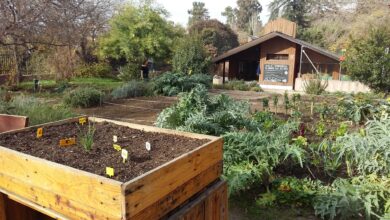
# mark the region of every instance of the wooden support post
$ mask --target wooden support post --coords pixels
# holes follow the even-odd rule
[[[298,78],[301,78],[302,72],[301,74],[302,70],[302,63],[303,49],[305,47],[301,46],[300,57],[299,69]]]
[[[6,198],[4,194],[0,193],[0,220],[6,220],[6,209],[5,200]]]
[[[222,81],[224,85],[225,83],[225,61],[223,61],[223,81]]]

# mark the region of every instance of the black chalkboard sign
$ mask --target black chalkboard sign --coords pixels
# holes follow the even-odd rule
[[[289,66],[288,65],[270,64],[265,64],[264,67],[264,81],[279,82],[287,83],[288,81]]]

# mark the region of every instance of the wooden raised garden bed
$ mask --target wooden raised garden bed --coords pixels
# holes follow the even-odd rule
[[[32,208],[51,217],[59,219],[157,219],[162,218],[167,214],[212,183],[219,179],[222,171],[222,138],[175,131],[90,117],[87,124],[79,125],[80,119],[76,118],[0,134],[0,190],[6,197]],[[94,147],[89,151],[84,150],[79,142],[79,134],[88,127],[90,122],[96,126]],[[113,148],[113,135],[118,136],[118,145],[129,151],[129,159],[123,163],[120,153]],[[68,147],[59,146],[60,139],[76,137],[76,144]],[[111,177],[106,176],[106,167],[113,167],[116,173]],[[43,136],[38,139],[36,135],[39,128],[43,128]],[[151,142],[151,151],[145,150],[145,142]],[[0,219],[3,212],[0,193]]]

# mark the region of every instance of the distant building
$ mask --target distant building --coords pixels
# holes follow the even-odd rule
[[[247,43],[233,49],[213,59],[214,67],[214,74],[220,76],[225,81],[235,79],[250,81],[256,80],[262,88],[268,89],[297,90],[302,90],[302,80],[311,77],[317,73],[322,73],[322,77],[324,77],[331,81],[333,80],[337,81],[341,80],[340,56],[336,54],[301,40],[295,38],[296,32],[296,24],[290,21],[283,19],[279,19],[267,24],[264,29],[265,31],[264,35]],[[337,91],[343,91],[343,87],[339,89],[333,88]],[[362,90],[367,90],[367,87]]]

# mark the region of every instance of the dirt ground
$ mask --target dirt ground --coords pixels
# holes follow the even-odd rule
[[[122,121],[139,124],[148,125],[153,125],[159,113],[164,109],[168,107],[177,101],[177,97],[141,97],[137,98],[125,99],[116,101],[106,102],[101,107],[85,109],[76,109],[75,111],[80,114],[84,114],[90,116]],[[249,92],[237,91],[215,90],[210,90],[210,95],[226,94],[238,100],[245,100],[250,102],[252,106],[252,110],[261,109],[261,99],[267,97],[271,96],[271,93],[263,93]]]
[[[176,102],[177,98],[175,97],[141,97],[139,98],[127,99],[109,102],[105,102],[102,107],[91,108],[85,109],[76,109],[75,111],[80,114],[84,114],[90,116],[102,118],[122,121],[139,124],[148,125],[153,125],[159,113],[164,109]]]

